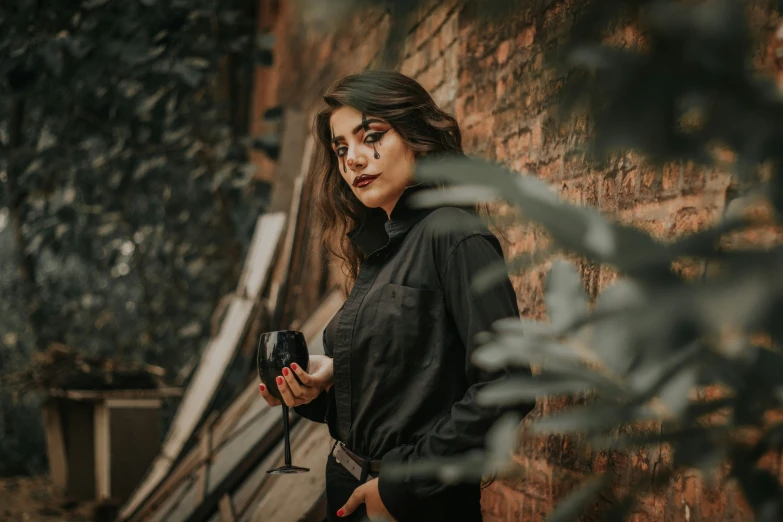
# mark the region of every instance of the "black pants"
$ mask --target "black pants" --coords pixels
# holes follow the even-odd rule
[[[351,516],[338,518],[336,513],[347,501],[355,489],[362,484],[349,472],[330,454],[327,459],[326,472],[327,522],[367,522],[366,507],[362,503]],[[434,519],[431,515],[426,516],[426,521],[396,521],[399,522],[449,522],[453,521],[466,522],[481,522],[482,518],[480,503],[480,488],[478,484],[464,484],[449,488],[439,500],[439,504],[443,506],[442,515]]]
[[[353,514],[347,517],[337,517],[336,513],[347,501],[355,489],[361,485],[359,481],[339,463],[337,463],[335,457],[330,453],[327,459],[326,472],[327,522],[363,522],[369,520],[366,515],[366,509],[364,504],[360,505]]]

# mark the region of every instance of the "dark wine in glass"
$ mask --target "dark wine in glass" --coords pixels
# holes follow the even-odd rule
[[[276,383],[277,376],[282,376],[282,369],[295,363],[304,369],[308,368],[309,355],[305,339],[302,333],[297,331],[284,330],[262,333],[260,337],[257,354],[257,362],[259,377],[270,393],[281,401],[283,414],[285,464],[281,467],[267,471],[267,473],[276,474],[301,473],[310,471],[309,469],[292,465],[289,431],[289,409],[283,401]]]

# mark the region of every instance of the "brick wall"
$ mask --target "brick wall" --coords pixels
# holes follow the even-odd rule
[[[463,0],[447,0],[420,7],[409,22],[398,70],[417,79],[445,109],[455,114],[463,130],[466,152],[501,162],[519,171],[526,170],[550,182],[562,196],[574,202],[594,206],[621,221],[634,224],[657,237],[668,240],[696,230],[717,219],[725,209],[730,177],[722,172],[700,170],[689,164],[669,164],[657,170],[630,154],[600,166],[588,164],[578,147],[588,138],[584,120],[568,126],[559,125],[553,113],[562,79],[544,65],[543,51],[554,47],[569,28],[574,0],[535,1],[501,23],[490,27],[471,16],[472,6]],[[495,482],[482,496],[486,521],[536,521],[543,520],[557,499],[583,478],[610,469],[618,476],[619,488],[641,479],[668,456],[648,449],[629,455],[590,451],[577,439],[553,435],[546,437],[524,437],[516,459],[523,473],[519,479]],[[380,11],[345,12],[340,27],[327,34],[299,30],[299,38],[280,38],[278,47],[282,57],[272,75],[280,88],[255,107],[258,116],[268,104],[281,103],[312,110],[319,102],[321,91],[337,77],[380,65],[382,47],[392,26],[389,17]],[[751,521],[750,513],[732,487],[708,488],[694,473],[678,477],[664,495],[642,499],[632,521]],[[513,277],[522,316],[544,320],[543,282],[549,264],[545,262]],[[534,226],[506,226],[506,257],[547,248],[547,238]],[[616,277],[612,271],[583,263],[582,269],[589,294],[594,296]],[[771,32],[777,17],[762,7],[751,10],[753,22],[761,31]],[[299,14],[285,1],[278,27],[301,27]],[[618,27],[608,38],[617,43],[632,43],[640,37],[633,27]],[[757,66],[774,67],[774,44],[757,49]],[[564,406],[543,400],[537,405],[536,415]],[[683,264],[679,269],[694,277],[704,269],[697,264]],[[499,206],[496,215],[513,217],[513,210]],[[587,519],[600,512],[600,504]]]

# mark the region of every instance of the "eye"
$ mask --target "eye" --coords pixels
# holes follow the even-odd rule
[[[347,152],[347,147],[343,146],[342,146],[335,148],[335,153],[337,157],[341,157],[345,155]]]
[[[387,129],[387,131],[377,132],[370,132],[366,133],[364,141],[366,142],[364,143],[375,143],[379,141],[388,131]]]

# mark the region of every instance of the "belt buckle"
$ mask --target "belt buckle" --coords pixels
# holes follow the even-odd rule
[[[334,449],[333,454],[337,463],[341,465],[359,481],[362,482],[362,468],[354,459],[350,457],[346,451],[345,445],[342,442],[338,441]]]

